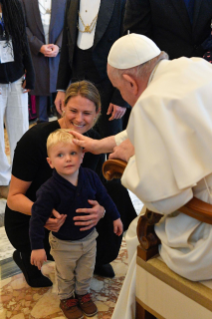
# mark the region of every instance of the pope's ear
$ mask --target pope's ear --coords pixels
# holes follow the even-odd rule
[[[138,94],[137,93],[138,88],[137,83],[134,78],[130,75],[126,74],[124,74],[122,75],[124,80],[128,83],[130,89],[134,94]]]
[[[52,162],[50,158],[48,157],[46,158],[47,162],[52,169],[54,168],[52,164]]]

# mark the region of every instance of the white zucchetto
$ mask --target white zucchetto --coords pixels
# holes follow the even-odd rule
[[[154,42],[147,37],[139,34],[132,33],[124,36],[118,39],[113,45],[110,50],[108,57],[108,64],[113,67],[117,69],[125,69],[132,68],[136,66],[140,65],[158,56],[161,52]]]

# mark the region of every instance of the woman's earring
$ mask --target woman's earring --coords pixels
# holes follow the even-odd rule
[[[65,110],[62,111],[62,116],[65,116]]]

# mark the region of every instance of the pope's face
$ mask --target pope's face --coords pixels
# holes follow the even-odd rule
[[[121,95],[124,100],[132,106],[135,104],[135,98],[133,94],[130,89],[129,83],[124,79],[120,77],[114,75],[113,68],[108,63],[107,68],[107,70],[108,76],[113,86],[119,90]]]

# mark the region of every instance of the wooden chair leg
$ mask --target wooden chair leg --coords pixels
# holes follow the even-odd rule
[[[146,310],[137,302],[136,303],[136,319],[156,319],[156,317],[154,316]]]

